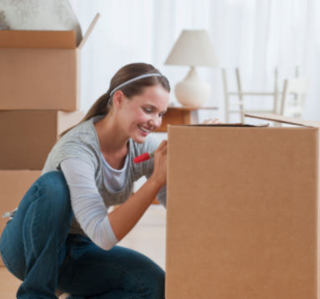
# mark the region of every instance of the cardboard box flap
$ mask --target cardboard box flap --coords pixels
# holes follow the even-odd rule
[[[168,127],[171,126],[182,126],[187,127],[191,126],[193,127],[197,126],[202,127],[252,127],[257,127],[259,128],[264,127],[268,127],[269,125],[270,124],[265,124],[257,125],[241,123],[221,123],[217,124],[197,124],[179,125],[168,125]]]
[[[81,42],[80,41],[79,49],[82,49],[84,45],[89,37],[95,26],[100,16],[100,15],[98,12],[95,17],[91,23]]]
[[[290,117],[286,117],[274,114],[245,114],[245,117],[255,118],[265,120],[273,121],[281,123],[306,127],[320,127],[320,122],[310,121],[298,119]]]
[[[66,31],[52,31],[18,30],[0,30],[0,48],[29,48],[52,49],[76,49],[76,36],[74,30]]]

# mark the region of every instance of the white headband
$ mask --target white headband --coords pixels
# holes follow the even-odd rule
[[[125,86],[133,82],[144,78],[151,77],[155,76],[162,77],[162,75],[158,73],[151,73],[147,74],[141,75],[140,76],[133,78],[121,84],[113,89],[110,93],[110,99],[112,96],[116,91],[124,86]]]

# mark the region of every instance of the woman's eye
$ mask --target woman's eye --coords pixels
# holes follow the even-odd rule
[[[142,109],[147,113],[152,113],[152,109],[144,108]]]

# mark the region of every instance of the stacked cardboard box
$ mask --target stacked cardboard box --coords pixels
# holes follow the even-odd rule
[[[80,58],[81,50],[88,39],[99,17],[99,13],[94,19],[79,45],[77,47],[75,31],[33,31],[11,30],[0,30],[0,82],[1,86],[0,91],[0,110],[53,110],[74,111],[79,109],[80,99]]]
[[[0,30],[0,138],[1,142],[0,149],[0,215],[17,207],[24,194],[40,175],[48,154],[62,132],[81,121],[84,112],[79,111],[80,95],[80,52],[99,18],[98,14],[90,26],[79,46],[77,48],[75,31],[40,31]],[[0,223],[0,235],[5,225],[7,219],[2,219]]]
[[[296,126],[284,127],[257,127],[213,125],[209,126],[170,126],[168,134],[167,235],[166,264],[166,298],[202,299],[213,298],[235,299],[233,298],[260,299],[280,298],[284,299],[319,298],[319,268],[320,254],[319,231],[319,133],[320,123],[266,115],[259,118],[290,123]]]

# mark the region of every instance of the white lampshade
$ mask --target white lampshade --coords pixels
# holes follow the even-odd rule
[[[201,81],[201,80],[196,71],[195,67],[198,66],[217,67],[218,65],[208,33],[204,30],[183,30],[170,53],[165,63],[167,65],[173,65],[190,66],[191,68],[186,78],[175,86],[175,92],[177,99],[183,106],[192,107],[200,107],[209,100],[210,91],[210,87],[208,83]]]
[[[209,36],[206,30],[183,30],[170,53],[165,63],[167,65],[199,66],[217,67],[218,65],[216,57],[213,50],[213,47],[210,41]]]

